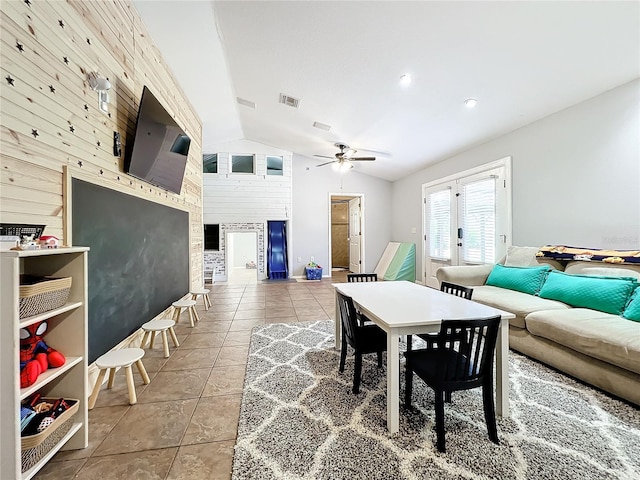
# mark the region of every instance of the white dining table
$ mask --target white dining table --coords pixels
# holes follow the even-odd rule
[[[387,333],[387,425],[390,433],[396,433],[399,429],[399,378],[400,374],[399,339],[403,335],[437,332],[443,319],[472,319],[500,315],[501,319],[496,348],[496,413],[503,417],[509,416],[508,343],[508,319],[515,318],[514,314],[408,281],[381,281],[382,282],[337,283],[333,285],[335,290],[352,298],[357,309]],[[335,348],[341,349],[341,323],[338,303],[336,297],[335,326]]]

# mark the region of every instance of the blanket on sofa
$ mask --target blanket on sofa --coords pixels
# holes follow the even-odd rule
[[[548,258],[560,261],[567,260],[597,261],[616,264],[627,263],[635,263],[640,264],[640,251],[636,250],[615,250],[593,249],[560,245],[546,245],[541,247],[536,256],[539,257]]]

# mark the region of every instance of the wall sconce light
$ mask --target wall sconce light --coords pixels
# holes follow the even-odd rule
[[[107,78],[102,77],[101,78],[97,72],[90,72],[88,75],[88,80],[90,88],[95,91],[98,92],[99,108],[102,112],[108,113],[108,109],[109,97],[107,91],[111,88],[111,84]]]

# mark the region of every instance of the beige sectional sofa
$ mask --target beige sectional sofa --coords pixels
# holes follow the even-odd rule
[[[511,348],[547,364],[574,377],[640,406],[640,322],[629,320],[620,316],[584,308],[574,308],[561,302],[485,284],[494,265],[475,266],[443,267],[436,272],[436,279],[473,287],[473,300],[515,313],[516,317],[510,321],[509,340]],[[640,265],[625,265],[578,261],[559,262],[535,257],[538,248],[526,247],[511,247],[505,258],[498,262],[506,266],[533,266],[547,263],[553,268],[571,274],[640,278]]]

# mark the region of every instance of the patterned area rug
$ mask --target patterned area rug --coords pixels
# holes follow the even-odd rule
[[[294,324],[274,324],[255,328],[252,336],[243,396],[233,468],[233,480],[256,479],[510,479],[640,479],[640,413],[638,409],[609,397],[514,352],[510,352],[510,380],[511,418],[498,420],[499,445],[492,444],[486,433],[480,389],[453,393],[453,403],[445,405],[446,440],[447,452],[441,455],[435,448],[433,392],[418,379],[414,382],[413,409],[400,408],[400,433],[390,436],[386,429],[386,370],[377,370],[374,355],[365,356],[361,393],[352,395],[353,356],[348,357],[345,373],[338,373],[339,352],[333,349],[333,321]]]

